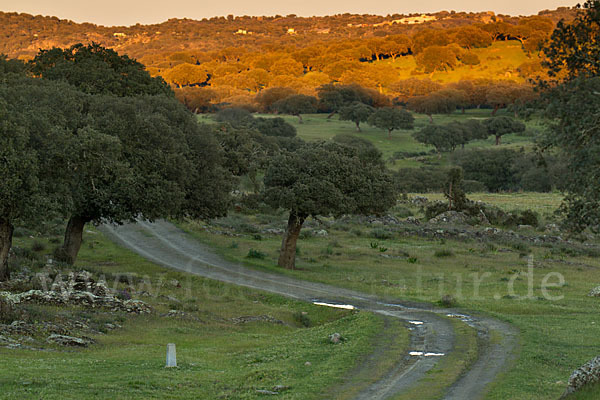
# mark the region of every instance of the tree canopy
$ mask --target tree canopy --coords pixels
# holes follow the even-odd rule
[[[310,216],[340,216],[344,214],[373,214],[382,213],[396,202],[392,176],[377,163],[373,163],[371,159],[363,159],[355,148],[334,143],[309,143],[292,153],[285,153],[276,157],[271,161],[264,178],[265,190],[264,197],[266,202],[273,207],[286,209],[290,211],[287,229],[282,242],[279,265],[286,268],[295,268],[296,242],[305,219]]]
[[[414,118],[412,114],[406,110],[393,107],[384,107],[377,110],[370,115],[368,119],[369,124],[378,128],[383,129],[388,131],[388,138],[391,138],[391,132],[394,130],[404,129],[409,130],[414,128]]]

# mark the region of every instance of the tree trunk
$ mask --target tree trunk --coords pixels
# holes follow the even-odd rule
[[[495,116],[499,108],[499,106],[495,106],[491,114],[493,116]]]
[[[84,226],[89,221],[84,218],[77,216],[72,216],[69,220],[65,231],[64,242],[60,250],[60,252],[57,256],[58,260],[73,265],[75,262],[82,243],[82,237]]]
[[[334,110],[335,111],[333,111],[328,115],[327,119],[330,119],[338,112]]]
[[[279,266],[287,269],[295,269],[296,244],[304,221],[306,217],[294,211],[291,211],[289,216],[287,228],[283,238],[278,263]]]
[[[0,281],[6,281],[10,279],[10,273],[8,267],[8,260],[9,252],[11,248],[12,244],[13,226],[9,221],[4,219],[0,219]]]
[[[496,145],[500,145],[501,143],[501,136],[495,136],[496,140]]]
[[[359,124],[360,124],[359,122],[355,122],[356,126],[356,130],[357,132],[361,132],[361,129]]]
[[[427,114],[427,115],[429,118],[430,123],[433,123],[434,122],[431,114]]]
[[[302,124],[303,122],[303,120],[300,114],[295,115],[297,116],[299,120],[299,124]]]
[[[392,134],[392,129],[388,129],[388,139],[391,139],[392,137],[391,132]]]

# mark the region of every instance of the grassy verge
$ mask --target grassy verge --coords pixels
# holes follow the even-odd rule
[[[85,233],[85,242],[77,267],[105,277],[108,285],[128,290],[153,306],[154,311],[151,315],[135,316],[101,310],[86,310],[76,307],[57,308],[34,306],[38,315],[66,319],[81,319],[89,325],[100,326],[106,321],[118,322],[122,327],[105,333],[99,331],[91,337],[98,342],[86,349],[76,350],[48,346],[42,351],[0,349],[0,391],[5,399],[42,398],[46,399],[115,398],[223,398],[250,399],[262,397],[256,390],[271,390],[278,385],[289,387],[281,391],[279,399],[319,399],[333,386],[343,383],[345,375],[376,345],[375,339],[385,321],[372,314],[331,309],[293,301],[281,297],[224,284],[161,268],[110,242],[94,229]],[[32,247],[34,241],[47,244],[31,256],[31,260],[20,259],[21,268],[41,269],[40,260],[49,250],[55,238],[33,239],[28,235],[37,236],[34,232],[28,232],[15,240],[16,247],[26,249]],[[176,343],[179,368],[164,369],[166,343]],[[340,332],[346,341],[336,345],[329,342],[328,335]],[[175,309],[181,314],[168,318],[167,313]],[[382,363],[390,362],[392,355],[383,358]],[[130,276],[131,280],[118,278],[121,274]],[[151,296],[142,296],[143,291],[149,291]],[[399,336],[408,337],[406,331]]]
[[[600,352],[596,338],[600,333],[600,317],[597,312],[598,299],[586,296],[591,289],[600,284],[600,270],[597,247],[573,246],[563,243],[537,242],[523,239],[488,236],[477,238],[448,238],[418,237],[418,229],[409,225],[391,226],[366,224],[356,219],[339,221],[325,220],[328,225],[321,226],[317,221],[309,221],[305,231],[327,229],[327,237],[304,234],[299,242],[298,271],[285,271],[275,267],[281,236],[260,233],[263,227],[280,228],[285,226],[285,213],[251,215],[235,214],[217,223],[219,228],[240,234],[234,238],[216,233],[196,223],[188,223],[183,226],[201,240],[213,246],[227,258],[248,263],[256,268],[386,296],[437,303],[445,293],[454,296],[460,307],[484,312],[513,324],[519,329],[521,343],[520,354],[514,366],[492,388],[489,399],[553,399],[560,396],[572,371]],[[546,209],[560,199],[530,194],[515,194],[514,203],[525,200],[529,208]],[[406,208],[417,217],[422,217],[418,209],[404,205],[391,211],[400,218],[406,215]],[[246,259],[250,248],[266,254],[265,259]],[[509,195],[497,196],[497,203],[509,208],[512,203]],[[544,232],[533,229],[526,235],[541,236]],[[443,231],[456,227],[441,226],[435,229]],[[564,278],[564,285],[558,285],[560,277]],[[543,282],[551,284],[543,289]]]

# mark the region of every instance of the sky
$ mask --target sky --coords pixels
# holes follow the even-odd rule
[[[497,13],[513,15],[531,15],[545,9],[554,9],[561,6],[575,6],[577,0],[435,0],[408,1],[402,0],[301,0],[294,1],[278,0],[148,0],[0,0],[0,11],[9,12],[22,12],[34,15],[56,16],[62,19],[68,19],[78,22],[90,22],[106,26],[157,23],[162,22],[170,18],[184,18],[199,19],[232,14],[237,16],[246,15],[282,15],[295,14],[301,16],[329,15],[343,13],[374,14],[385,15],[389,14],[426,13],[445,10],[450,11],[493,11]]]

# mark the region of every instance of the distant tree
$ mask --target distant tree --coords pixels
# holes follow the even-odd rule
[[[314,113],[317,111],[317,99],[312,96],[297,94],[278,101],[272,106],[277,112],[292,115],[298,117],[299,123],[303,122],[301,114]]]
[[[414,118],[412,114],[406,110],[392,107],[386,107],[375,110],[368,119],[368,124],[388,131],[388,138],[391,139],[391,131],[402,129],[410,130],[414,128]]]
[[[186,86],[191,86],[203,84],[208,80],[208,76],[203,67],[187,63],[182,63],[165,72],[162,77],[168,82],[175,85],[179,88]]]
[[[405,101],[411,97],[428,95],[442,89],[442,85],[440,83],[427,79],[410,78],[403,80],[397,81],[391,84],[389,88],[391,91],[398,95],[400,99]]]
[[[284,99],[292,95],[296,94],[295,90],[287,87],[273,87],[266,89],[262,90],[256,97],[256,101],[260,106],[263,112],[270,112],[274,111],[273,104],[280,100]]]
[[[525,131],[526,127],[522,122],[506,116],[500,116],[487,119],[483,121],[483,125],[486,127],[488,134],[495,136],[496,140],[496,145],[500,145],[501,141],[501,137],[506,134],[522,132]]]
[[[431,46],[445,46],[451,43],[451,38],[444,30],[425,29],[418,32],[412,36],[412,44],[411,49],[414,54],[418,54],[422,52],[427,48]]]
[[[82,91],[89,94],[112,94],[118,96],[154,95],[172,95],[172,91],[161,77],[152,78],[145,69],[143,65],[125,55],[121,56],[113,50],[105,48],[95,43],[89,45],[77,44],[67,49],[54,48],[50,50],[41,50],[34,59],[29,62],[29,68],[34,75],[51,80],[65,81]]]
[[[451,167],[447,173],[447,178],[444,187],[444,195],[448,201],[448,206],[449,210],[455,210],[460,211],[464,209],[467,204],[467,200],[463,186],[463,178],[464,176],[462,168],[458,167]]]
[[[431,74],[437,71],[445,71],[452,70],[458,65],[458,57],[460,53],[454,46],[429,46],[416,56],[416,61],[417,67],[421,69],[426,73]]]
[[[428,145],[434,146],[440,158],[441,158],[441,153],[449,151],[456,147],[458,139],[452,135],[456,135],[457,131],[441,125],[429,124],[413,134],[413,138],[419,142]]]
[[[355,149],[333,143],[310,143],[292,153],[287,153],[277,156],[271,162],[264,177],[265,191],[265,201],[273,207],[290,210],[288,224],[282,242],[278,265],[290,269],[295,269],[296,243],[305,220],[310,216],[339,216],[345,214],[375,214],[382,213],[394,204],[396,199],[392,177],[388,172],[382,169],[380,163],[374,164],[368,160],[362,160]]]
[[[258,131],[264,135],[268,136],[283,137],[287,137],[291,138],[296,136],[297,132],[295,127],[287,122],[282,118],[277,117],[275,118],[259,118],[254,119],[254,126]]]
[[[492,42],[492,39],[488,33],[477,27],[470,25],[458,28],[454,35],[454,41],[462,47],[469,49],[476,48],[483,48],[491,46]]]
[[[245,127],[249,126],[254,123],[254,119],[251,113],[247,110],[243,108],[237,107],[229,107],[218,111],[214,116],[215,120],[219,122],[228,123],[237,128],[241,127]]]
[[[191,111],[195,113],[202,113],[211,111],[214,106],[212,102],[217,99],[217,93],[212,89],[208,87],[186,87],[179,89],[175,89],[175,97]]]
[[[343,107],[339,110],[340,118],[342,120],[351,121],[355,123],[357,132],[361,132],[360,125],[361,122],[366,122],[370,116],[375,110],[374,108],[361,102],[356,102],[351,105]]]
[[[438,91],[425,96],[417,96],[408,100],[407,104],[409,109],[418,113],[427,115],[431,123],[433,123],[433,114],[448,114],[454,112],[461,103],[460,102],[462,99],[457,96],[453,96],[454,92],[444,92]]]

